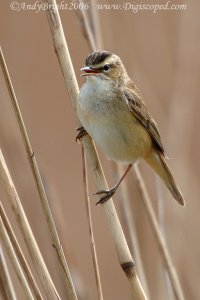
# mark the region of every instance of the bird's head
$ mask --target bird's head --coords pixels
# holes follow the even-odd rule
[[[103,80],[110,80],[115,82],[119,84],[119,83],[123,83],[126,79],[128,75],[120,58],[116,55],[110,52],[106,51],[98,51],[92,53],[88,55],[85,62],[85,66],[80,70],[86,72],[81,75],[83,76],[87,76],[89,77],[94,76],[99,78]]]

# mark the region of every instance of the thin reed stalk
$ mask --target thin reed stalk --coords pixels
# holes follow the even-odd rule
[[[0,202],[0,217],[1,217],[5,227],[10,240],[12,244],[19,261],[23,269],[29,283],[29,285],[32,289],[37,300],[43,300],[43,298],[39,289],[36,283],[29,267],[24,256],[22,251],[20,247],[13,231],[10,223],[7,217],[1,201]]]
[[[15,93],[3,54],[1,47],[0,49],[0,61],[2,69],[7,86],[10,96],[13,107],[18,123],[24,144],[27,154],[30,166],[38,191],[43,209],[49,229],[51,236],[52,242],[57,254],[58,260],[60,264],[63,271],[64,281],[66,285],[66,289],[70,300],[77,300],[77,296],[74,288],[69,269],[59,237],[57,231],[56,227],[51,210],[44,187],[41,177],[36,158],[29,139],[28,135],[18,103]]]
[[[122,196],[125,201],[120,201],[120,206],[124,215],[125,219],[125,225],[126,225],[129,236],[130,243],[130,247],[132,251],[133,254],[134,252],[134,260],[135,260],[139,276],[139,277],[148,296],[150,295],[149,288],[144,269],[138,241],[138,237],[137,235],[135,223],[133,218],[133,214],[131,210],[130,201],[130,197],[128,191],[128,186],[127,182],[123,182],[123,183],[120,188],[120,191]],[[118,174],[122,174],[124,171],[123,167],[117,164],[117,168]]]
[[[97,10],[97,1],[95,0],[91,0],[91,16],[92,22],[91,22],[93,26],[94,35],[96,43],[96,49],[101,49],[103,48],[103,44],[101,30],[100,22],[99,18],[99,14]]]
[[[20,265],[18,261],[12,245],[2,220],[0,216],[0,237],[3,245],[4,245],[6,252],[9,257],[11,264],[12,264],[23,290],[26,298],[28,300],[34,300],[34,298],[31,292],[30,288],[24,275]]]
[[[170,255],[166,244],[160,232],[160,231],[155,213],[152,205],[143,179],[139,168],[137,164],[134,165],[135,176],[136,174],[137,187],[144,205],[153,232],[156,239],[161,257],[162,260],[166,269],[171,283],[175,298],[178,300],[184,300],[184,296],[183,293],[177,274]]]
[[[91,249],[94,267],[95,273],[95,277],[97,286],[98,296],[99,300],[103,300],[103,295],[101,283],[97,257],[96,248],[94,237],[94,233],[93,226],[91,211],[90,201],[88,185],[87,168],[86,160],[84,151],[83,146],[81,147],[82,151],[83,171],[83,177],[84,195],[86,204],[86,208],[88,221],[90,238],[91,242]]]
[[[2,287],[2,292],[4,292],[6,299],[4,300],[15,300],[17,299],[15,293],[14,287],[13,287],[9,272],[7,266],[5,258],[2,247],[2,245],[0,245],[0,278],[3,286]]]
[[[84,25],[82,26],[81,27],[83,31],[83,34],[87,40],[88,44],[89,42],[89,46],[94,52],[97,48],[96,41],[95,42],[94,36],[91,30],[91,28],[89,22],[89,18],[85,9],[79,9],[81,10],[76,10],[76,15],[77,15],[80,22],[80,23]],[[76,0],[73,2],[84,3],[80,0]]]
[[[88,183],[87,171],[87,167],[85,155],[83,146],[81,147],[82,151],[82,155],[83,173],[83,181],[85,197],[87,214],[91,244],[91,249],[94,267],[95,275],[99,300],[103,300],[103,294],[101,284],[101,280],[99,270],[98,262],[95,243],[93,226],[92,219],[90,203]],[[94,36],[92,33],[91,28],[89,24],[88,17],[85,11],[86,10],[80,10],[75,12],[79,20],[82,25],[83,32],[85,37],[88,42],[90,48],[94,51],[96,50],[96,41],[94,40]],[[84,3],[80,0],[78,0],[78,4],[79,3]]]
[[[95,51],[99,48],[100,50],[101,46],[100,43],[98,46],[95,39],[96,33],[96,31],[94,35],[91,29],[91,27],[89,23],[89,17],[86,11],[82,9],[83,10],[78,10],[77,9],[76,14],[81,25],[82,30],[83,34],[87,41],[89,47],[91,51]],[[76,0],[73,2],[84,3],[80,0]],[[93,27],[96,29],[96,26]],[[93,15],[93,19],[94,21],[94,17]]]
[[[68,49],[63,30],[59,14],[55,0],[43,1],[49,6],[47,13],[53,39],[55,49],[64,77],[74,112],[77,123],[77,127],[81,126],[80,122],[76,114],[76,103],[79,91],[73,67]],[[134,263],[119,221],[112,199],[111,199],[102,205],[107,221],[114,240],[117,253],[120,264],[128,279],[132,291],[133,299],[138,300],[143,299],[147,299],[136,272]],[[82,138],[82,142],[87,159],[89,162],[97,189],[100,190],[108,188],[94,145],[89,135]]]
[[[160,232],[165,242],[166,242],[165,234],[164,221],[165,212],[164,205],[164,200],[162,196],[161,182],[159,177],[155,174],[155,185],[156,189],[157,211],[157,218],[159,226]],[[165,284],[167,288],[168,298],[168,300],[172,300],[174,299],[174,295],[171,282],[169,277],[168,272],[166,269],[165,264],[163,264],[163,273],[165,281]]]
[[[7,195],[8,201],[9,201],[20,229],[22,233],[31,257],[32,258],[42,284],[46,292],[47,298],[53,300],[60,299],[46,266],[39,249],[26,216],[24,211],[19,197],[8,169],[1,150],[0,151],[0,181]]]

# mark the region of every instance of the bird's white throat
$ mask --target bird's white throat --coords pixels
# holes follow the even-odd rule
[[[85,83],[82,87],[80,91],[80,98],[79,96],[80,105],[81,107],[86,105],[88,101],[88,104],[95,99],[97,100],[94,101],[98,104],[97,99],[102,99],[101,100],[109,97],[109,96],[112,92],[111,84],[110,80],[103,79],[98,76],[88,76]]]

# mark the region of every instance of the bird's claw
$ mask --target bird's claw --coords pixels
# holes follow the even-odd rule
[[[87,134],[87,133],[83,126],[80,127],[76,129],[78,132],[77,136],[76,137],[76,142],[77,142],[81,141],[82,137]]]
[[[113,188],[109,190],[102,190],[95,193],[92,195],[100,195],[104,194],[96,204],[97,205],[102,204],[109,200],[114,194],[116,190],[117,189]]]

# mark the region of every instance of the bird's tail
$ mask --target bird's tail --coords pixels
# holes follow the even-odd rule
[[[163,180],[170,191],[174,198],[179,204],[184,205],[184,201],[180,191],[179,190],[175,182],[171,172],[167,164],[164,156],[162,153],[155,150],[152,150],[152,154],[146,158],[146,160],[150,165]]]

